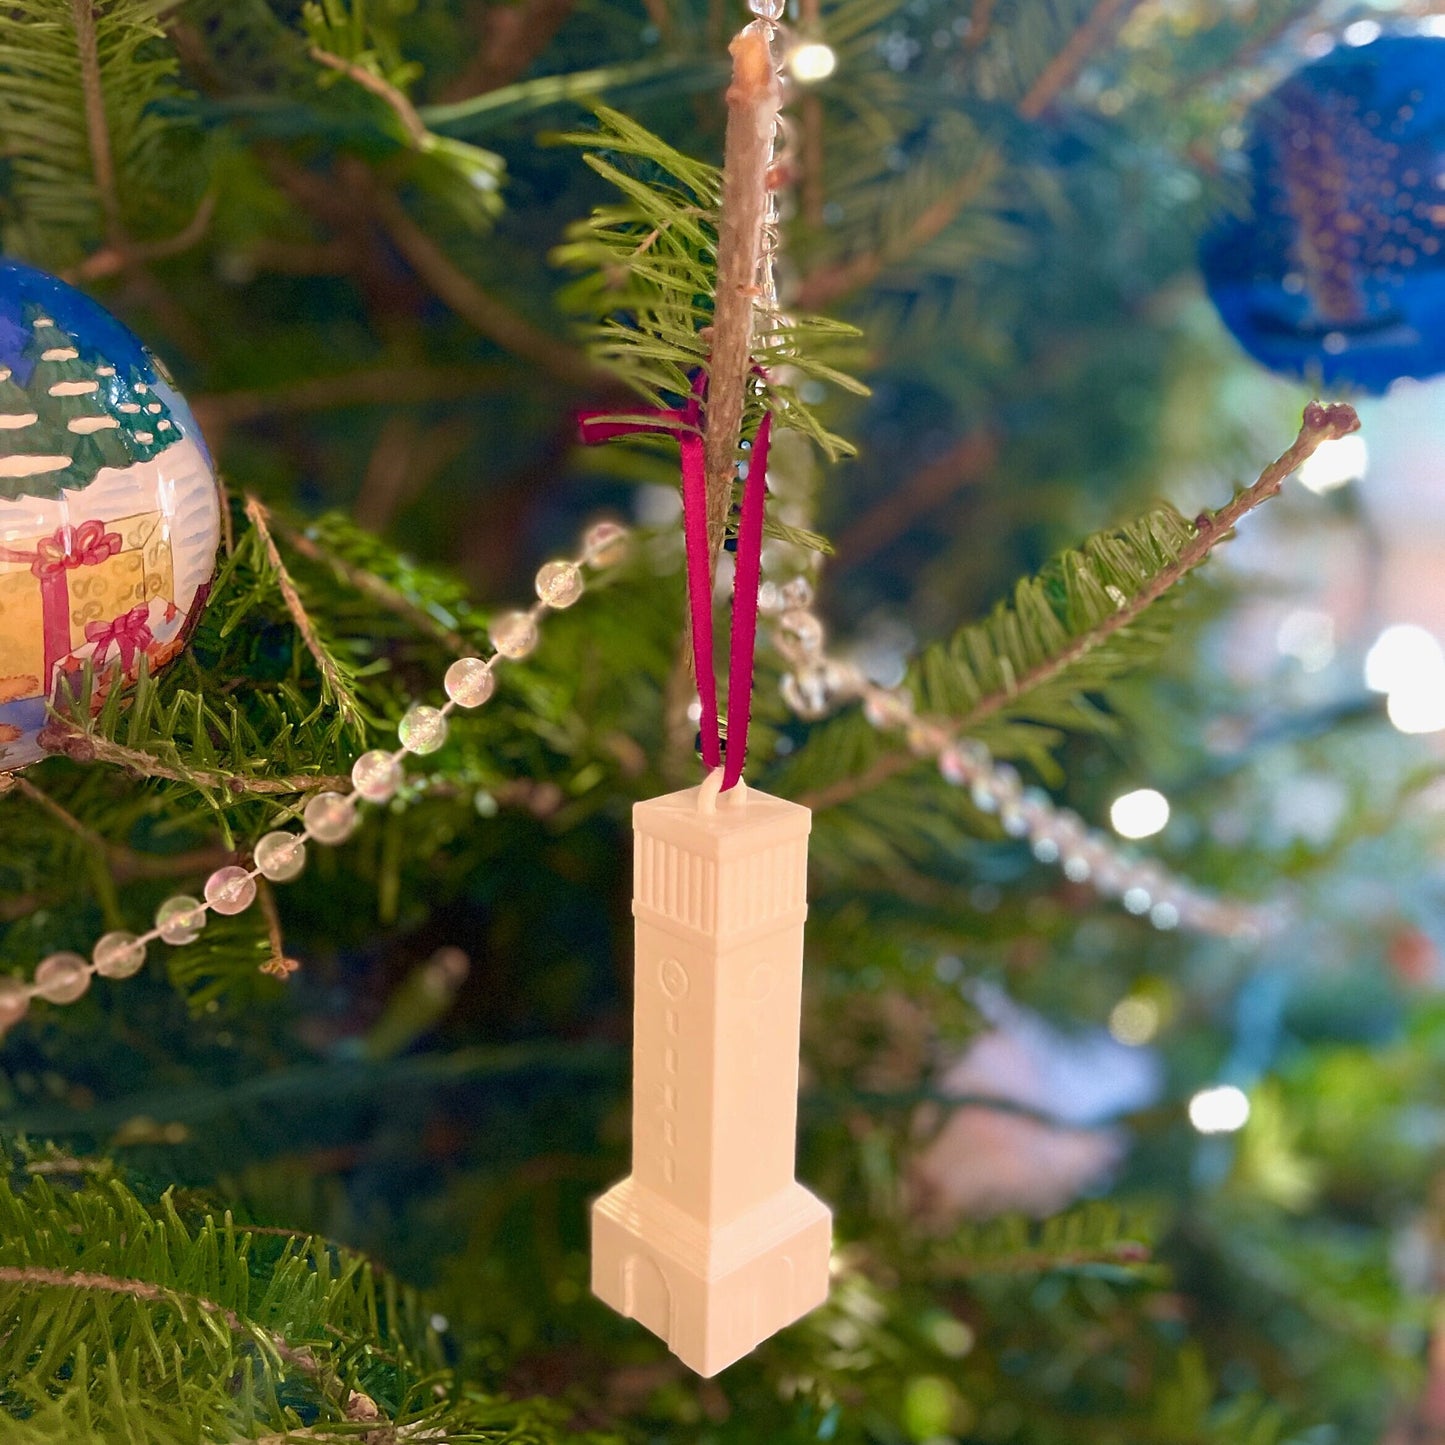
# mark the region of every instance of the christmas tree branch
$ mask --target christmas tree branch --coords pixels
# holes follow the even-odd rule
[[[150,855],[119,849],[112,845],[109,857],[109,874],[105,881],[111,888],[128,883],[208,874],[218,867],[235,861],[235,851],[220,846],[167,855]],[[62,886],[0,898],[0,921],[9,922],[31,915],[41,908],[53,907],[73,897],[72,888]],[[104,893],[106,889],[99,878],[94,878],[97,893]]]
[[[979,158],[960,178],[925,208],[896,240],[869,252],[818,268],[801,279],[794,298],[799,309],[821,310],[876,280],[883,272],[939,237],[968,204],[977,198],[1003,170],[1003,159],[993,151]]]
[[[589,391],[615,390],[616,379],[596,365],[583,353],[539,329],[491,295],[457,267],[431,237],[409,215],[399,200],[387,190],[373,190],[370,207],[380,224],[419,277],[442,301],[483,335],[504,350],[532,363],[570,387]]]
[[[939,237],[956,218],[1001,172],[1005,162],[995,150],[980,157],[956,182],[930,203],[896,239],[862,254],[823,266],[804,277],[797,288],[796,303],[803,309],[820,310],[877,280],[884,271],[910,256]],[[1140,0],[1101,0],[1018,101],[1016,111],[1023,120],[1036,121]],[[977,48],[991,20],[991,3],[983,0],[975,17],[979,35],[969,34],[969,48]]]
[[[1196,520],[1194,535],[1173,563],[1161,569],[1136,594],[1053,657],[1020,675],[1012,688],[983,697],[954,724],[964,734],[1020,697],[1049,683],[1131,623],[1206,560],[1217,545],[1231,537],[1240,520],[1279,493],[1284,481],[1324,443],[1359,430],[1359,420],[1353,408],[1345,403],[1323,404],[1312,401],[1305,409],[1299,434],[1289,448],[1266,467],[1254,484],[1237,492],[1230,502],[1212,514],[1204,513]]]
[[[135,1278],[121,1278],[92,1271],[71,1271],[50,1267],[0,1265],[0,1283],[25,1287],[98,1292],[128,1297],[146,1303],[169,1304],[183,1311],[189,1306],[223,1323],[231,1333],[262,1345],[273,1353],[280,1362],[315,1378],[321,1375],[316,1361],[309,1349],[293,1347],[280,1335],[243,1321],[236,1311],[219,1305],[203,1297]]]
[[[1147,1245],[1135,1241],[1121,1240],[1089,1249],[1063,1249],[1057,1252],[1039,1251],[998,1259],[974,1260],[954,1255],[935,1263],[933,1270],[935,1277],[961,1280],[990,1275],[1041,1274],[1078,1271],[1101,1265],[1115,1265],[1136,1268],[1152,1262],[1152,1252]]]
[[[727,95],[728,112],[718,227],[716,288],[709,343],[708,392],[704,432],[709,550],[713,560],[723,544],[733,492],[745,399],[753,362],[755,304],[774,132],[781,105],[781,93],[767,31],[755,23],[739,33],[730,46],[735,68]]]
[[[843,804],[875,790],[920,761],[917,757],[906,751],[890,751],[883,754],[863,771],[842,777],[820,788],[800,794],[793,800],[815,812],[820,812]]]
[[[54,819],[93,852],[98,866],[108,869],[104,881],[107,887],[136,880],[177,876],[213,868],[230,859],[230,851],[220,848],[210,848],[169,855],[145,854],[106,839],[24,776],[7,779],[11,786],[0,790],[0,794],[12,790]],[[4,917],[11,918],[23,916],[42,906],[50,895],[33,894],[5,900]]]
[[[1247,514],[1277,495],[1283,483],[1322,443],[1356,431],[1359,419],[1349,405],[1311,403],[1305,410],[1300,430],[1292,445],[1218,511],[1201,515],[1190,528],[1170,508],[1142,521],[1133,531],[1093,539],[1082,553],[1067,554],[1048,576],[1019,584],[1013,608],[1001,607],[984,623],[961,631],[948,649],[929,649],[914,670],[925,693],[919,711],[954,736],[969,736],[988,723],[1007,723],[1005,715],[1017,717],[1026,727],[1021,750],[1029,748],[1028,727],[1040,724],[1084,724],[1092,714],[1078,706],[1082,694],[1107,682],[1126,660],[1122,654],[1084,676],[1077,673],[1091,658],[1105,658],[1111,644],[1133,633],[1151,607],[1201,565]],[[913,754],[901,748],[879,755],[862,771],[852,772],[800,794],[797,800],[816,810],[838,806],[878,788],[919,762]],[[1055,588],[1069,599],[1061,616],[1048,599]],[[983,679],[1000,680],[979,690]]]
[[[322,677],[327,694],[345,720],[359,731],[364,731],[365,722],[359,701],[342,675],[335,659],[323,644],[309,615],[271,534],[269,513],[256,496],[248,495],[245,502],[245,511],[259,537],[288,612]]]
[[[921,1252],[919,1259],[905,1268],[918,1268],[931,1280],[963,1280],[996,1275],[1031,1275],[1117,1269],[1150,1275],[1158,1224],[1146,1216],[1132,1217],[1113,1203],[1090,1200],[1037,1223],[1017,1213],[955,1229]]]
[[[88,846],[108,853],[112,846],[98,833],[84,824],[60,804],[21,775],[12,780],[18,792],[60,822],[62,826],[79,838]]]
[[[293,549],[310,560],[330,568],[349,585],[375,600],[388,610],[403,618],[419,630],[434,638],[458,656],[468,653],[473,647],[459,633],[442,625],[427,612],[375,574],[354,565],[290,525],[273,519],[272,525]]]
[[[373,70],[345,59],[313,44],[309,51],[311,58],[319,63],[344,75],[385,102],[396,116],[412,145],[419,148],[429,141],[429,131],[410,100],[402,91]]]
[[[182,782],[200,789],[219,792],[231,797],[252,796],[287,796],[319,790],[346,790],[351,784],[348,776],[307,774],[273,777],[252,777],[208,768],[191,768],[168,763],[147,752],[120,744],[54,717],[41,736],[42,743],[52,752],[63,755],[77,762],[100,762],[118,766],[137,776]]]
[[[273,416],[350,407],[423,403],[456,399],[499,390],[508,380],[506,368],[493,364],[464,366],[386,366],[297,379],[276,387],[203,394],[193,399],[192,408],[205,431]]]
[[[443,102],[464,102],[477,94],[488,94],[508,85],[524,74],[545,49],[573,11],[575,0],[523,0],[518,4],[488,4],[482,9],[479,41],[473,58],[457,78],[448,85],[443,95]]]
[[[79,58],[86,131],[93,177],[112,249],[122,253],[129,243],[122,222],[117,188],[115,168],[101,76],[94,7],[90,0],[70,0]]]
[[[834,551],[846,565],[856,567],[902,536],[919,518],[950,499],[962,486],[978,481],[998,457],[998,440],[991,432],[981,429],[967,433],[938,457],[930,461],[858,516],[834,540]]]
[[[1141,0],[1099,0],[1099,2],[1036,79],[1017,105],[1018,113],[1026,120],[1037,120],[1063,89],[1073,81],[1095,50],[1113,34]]]
[[[205,237],[215,213],[218,196],[213,190],[204,196],[187,224],[172,236],[152,242],[127,242],[103,247],[63,274],[73,282],[99,280],[115,275],[130,266],[181,254],[198,244]]]

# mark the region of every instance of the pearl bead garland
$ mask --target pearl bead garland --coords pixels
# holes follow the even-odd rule
[[[314,795],[306,804],[303,813],[305,836],[327,845],[338,845],[346,841],[360,821],[351,797],[330,791]]]
[[[422,704],[413,704],[402,719],[398,729],[398,735],[403,747],[407,752],[418,755],[427,755],[439,749],[445,742],[448,730],[447,715],[440,709]]]
[[[283,831],[274,831],[262,836],[254,849],[254,859],[260,875],[273,882],[293,881],[304,869],[306,858],[305,842],[297,835]]]
[[[155,933],[161,940],[174,945],[189,944],[197,939],[207,920],[205,906],[193,897],[178,895],[164,902],[157,911]]]
[[[37,996],[53,1003],[62,1004],[71,1002],[80,997],[89,987],[90,971],[85,959],[73,952],[61,952],[47,957],[37,968],[35,978],[35,992]]]
[[[449,699],[458,706],[467,709],[474,709],[484,704],[492,695],[495,689],[495,676],[490,662],[474,657],[466,657],[458,660],[449,667],[444,679],[444,688]]]
[[[1069,882],[1093,887],[1101,895],[1118,899],[1128,913],[1147,918],[1160,931],[1181,928],[1241,938],[1256,938],[1277,928],[1281,920],[1274,910],[1226,902],[1165,874],[1157,864],[1135,858],[1071,811],[1058,808],[1042,790],[1024,787],[1016,768],[996,761],[978,741],[957,738],[946,723],[918,717],[908,690],[874,685],[855,667],[825,655],[824,628],[810,610],[814,591],[806,578],[797,577],[781,587],[765,586],[760,601],[763,611],[776,618],[774,644],[791,668],[780,684],[784,700],[800,718],[817,720],[848,701],[861,699],[864,716],[879,731],[902,731],[911,753],[935,759],[941,776],[952,785],[967,789],[976,809],[997,818],[1006,835],[1026,841],[1038,862],[1059,866]]]
[[[354,789],[359,796],[367,801],[380,804],[390,801],[399,787],[402,779],[402,771],[399,763],[383,750],[371,750],[358,758],[352,768],[351,777]]]
[[[238,866],[228,866],[215,871],[207,881],[204,890],[205,899],[211,910],[219,914],[228,916],[241,913],[255,900],[257,890],[255,878],[251,872]]]
[[[146,954],[145,948],[132,933],[117,931],[102,936],[93,949],[92,964],[95,972],[102,977],[117,979],[130,977],[144,965]]]
[[[357,759],[351,771],[351,793],[319,792],[308,799],[302,811],[302,831],[268,831],[256,844],[251,868],[231,864],[214,871],[205,883],[203,900],[180,894],[160,904],[152,930],[140,936],[118,930],[98,939],[89,961],[77,953],[58,952],[41,961],[31,982],[0,975],[0,1036],[26,1016],[33,998],[57,1004],[71,1003],[86,992],[94,975],[121,980],[138,972],[145,962],[147,945],[158,940],[179,947],[197,940],[210,914],[239,915],[255,901],[258,877],[277,883],[294,880],[305,869],[307,841],[334,846],[347,840],[360,822],[357,802],[389,803],[403,782],[402,760],[409,754],[427,755],[445,744],[449,715],[456,708],[473,709],[486,703],[496,690],[495,670],[500,660],[525,658],[538,646],[538,621],[546,612],[571,607],[585,591],[584,567],[611,567],[625,558],[630,540],[627,529],[614,522],[599,522],[585,532],[580,557],[546,563],[534,578],[538,602],[529,610],[500,614],[490,627],[495,653],[489,658],[463,657],[447,668],[444,685],[448,700],[441,708],[419,703],[410,706],[398,726],[398,749],[371,751]],[[297,966],[288,959],[277,972],[288,975]]]
[[[491,623],[490,638],[497,652],[502,656],[513,660],[524,658],[534,650],[538,640],[538,630],[533,613],[516,611],[503,614]]]

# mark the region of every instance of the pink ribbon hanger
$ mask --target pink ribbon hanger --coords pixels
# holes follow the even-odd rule
[[[591,444],[638,432],[658,432],[677,436],[681,451],[681,482],[691,637],[701,712],[700,729],[703,764],[709,772],[723,766],[722,791],[735,787],[743,772],[751,714],[771,413],[765,413],[754,441],[743,490],[736,544],[728,681],[727,748],[723,744],[715,674],[710,557],[707,534],[707,501],[702,423],[707,374],[699,371],[684,409],[657,409],[638,419],[608,419],[604,413],[583,413],[580,418],[582,441]]]

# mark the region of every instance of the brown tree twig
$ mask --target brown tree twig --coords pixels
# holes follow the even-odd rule
[[[833,783],[801,795],[793,800],[815,812],[820,812],[875,790],[919,761],[911,752],[890,752],[882,755],[871,765],[862,772],[839,779]]]
[[[825,198],[824,181],[825,156],[824,141],[824,115],[821,97],[815,91],[805,90],[799,101],[801,143],[799,196],[802,216],[809,226],[818,229],[824,225]],[[799,29],[805,34],[816,33],[821,23],[821,0],[799,0]]]
[[[767,32],[761,25],[749,25],[735,37],[730,47],[734,65],[732,82],[727,93],[728,118],[725,137],[713,321],[709,340],[708,389],[704,434],[709,554],[714,561],[723,543],[733,490],[746,392],[752,364],[755,302],[769,184],[768,170],[782,95]]]
[[[256,389],[205,394],[194,398],[191,406],[203,428],[240,424],[272,416],[356,406],[415,404],[463,398],[499,389],[507,379],[505,367],[484,365],[442,367],[410,366],[384,367],[299,379],[273,389]]]
[[[71,0],[72,17],[78,49],[87,138],[92,171],[108,237],[113,248],[124,251],[128,244],[121,217],[114,162],[106,113],[97,41],[95,8],[91,0]]]
[[[15,789],[39,808],[48,813],[88,846],[108,855],[113,847],[103,836],[83,823],[55,800],[24,777],[13,778]]]
[[[810,91],[802,96],[799,105],[801,132],[801,147],[799,193],[802,216],[810,227],[819,228],[825,226],[826,195],[824,184],[825,157],[824,134],[824,114],[821,97]]]
[[[311,655],[339,710],[347,721],[361,728],[364,722],[359,704],[328,651],[323,646],[271,533],[269,512],[254,494],[247,494],[244,511],[260,537],[287,610],[308,651]]]
[[[1017,106],[1018,113],[1026,120],[1037,120],[1052,102],[1076,77],[1096,48],[1107,40],[1139,4],[1141,0],[1101,0],[1035,80]]]
[[[385,102],[397,117],[413,147],[420,149],[428,142],[430,133],[409,98],[399,89],[373,72],[317,46],[312,46],[309,51],[310,56],[319,63],[342,74]]]
[[[149,855],[110,841],[84,824],[59,803],[24,777],[10,779],[13,790],[52,816],[103,859],[116,883],[176,876],[212,869],[231,858],[229,850],[213,847],[169,855]],[[3,911],[6,918],[23,916],[43,904],[46,896],[36,895],[6,900]]]
[[[354,565],[298,530],[283,522],[273,521],[275,529],[293,549],[312,561],[330,568],[349,585],[371,597],[384,607],[400,616],[460,656],[473,648],[460,634],[440,624],[424,610],[380,578]]]
[[[267,879],[258,879],[257,900],[266,924],[270,956],[265,963],[258,966],[260,972],[284,981],[297,969],[296,963],[287,956],[274,892]]]
[[[1254,484],[1239,491],[1223,508],[1198,518],[1194,535],[1176,558],[1127,601],[1059,653],[1018,676],[1010,688],[982,696],[963,716],[945,722],[951,733],[964,735],[1023,695],[1049,683],[1119,631],[1138,620],[1144,611],[1202,564],[1220,543],[1230,538],[1243,517],[1277,495],[1285,482],[1323,442],[1338,439],[1359,429],[1358,416],[1349,404],[1311,402],[1305,409],[1299,434],[1289,448],[1263,470]],[[908,752],[885,753],[866,771],[801,796],[796,801],[817,811],[846,802],[883,784],[918,761]]]
[[[1025,1253],[1003,1259],[974,1259],[955,1254],[932,1263],[935,1278],[962,1279],[994,1275],[1026,1275],[1081,1268],[1098,1264],[1143,1265],[1153,1262],[1154,1252],[1141,1241],[1119,1240],[1100,1245],[1096,1248]]]
[[[433,426],[423,427],[412,412],[393,412],[382,422],[354,503],[353,517],[358,526],[378,534],[386,531],[396,514],[428,489],[430,483],[451,463],[477,445],[477,430],[466,416],[450,415]]]
[[[996,0],[976,0],[970,15],[970,24],[964,42],[966,50],[975,51],[981,48],[991,29]]]
[[[166,1304],[183,1308],[188,1305],[222,1322],[230,1332],[248,1339],[266,1341],[281,1362],[314,1378],[321,1372],[309,1349],[292,1347],[281,1335],[244,1321],[235,1311],[200,1296],[143,1280],[113,1276],[96,1272],[68,1270],[38,1266],[0,1266],[0,1284],[92,1291],[130,1297],[147,1303]]]
[[[258,272],[266,271],[295,276],[334,276],[346,273],[354,262],[357,248],[350,238],[335,238],[325,241],[314,241],[269,236],[252,238],[238,255],[247,266]]]
[[[371,196],[372,211],[393,243],[423,282],[457,314],[504,350],[533,363],[571,387],[588,390],[615,390],[618,380],[577,349],[539,329],[484,290],[478,283],[464,273],[410,216],[394,194],[376,189]]]
[[[998,440],[988,431],[979,430],[967,433],[941,455],[912,474],[899,488],[886,494],[854,520],[833,540],[836,553],[847,566],[856,566],[875,555],[908,530],[918,518],[947,501],[961,487],[981,479],[997,458]]]
[[[137,776],[182,782],[198,788],[211,789],[233,796],[285,796],[321,790],[346,791],[350,786],[350,777],[313,774],[305,774],[276,777],[250,777],[214,769],[189,769],[168,764],[147,752],[120,744],[53,719],[41,733],[41,741],[48,751],[65,756],[78,763],[102,762],[121,767]]]
[[[108,245],[97,251],[62,275],[73,283],[101,279],[115,275],[130,266],[181,254],[200,242],[208,230],[216,209],[218,198],[216,192],[208,192],[201,200],[191,218],[182,229],[168,237],[152,242],[127,242],[123,245]]]
[[[821,310],[839,298],[871,283],[890,266],[919,250],[941,234],[964,207],[985,190],[1002,169],[1002,162],[996,154],[989,153],[980,157],[959,180],[920,213],[897,240],[875,250],[822,266],[802,279],[797,289],[795,300],[800,309],[814,311]]]
[[[665,40],[672,32],[672,17],[668,7],[667,0],[643,0],[644,7],[652,24],[656,27],[660,37]]]
[[[573,0],[523,0],[517,4],[489,4],[482,9],[479,41],[472,60],[444,90],[440,99],[446,102],[456,102],[501,88],[520,78],[545,49],[573,11]],[[655,0],[648,4],[649,16],[656,22],[653,7]]]
[[[1016,696],[1046,684],[1140,616],[1157,600],[1205,561],[1216,546],[1231,537],[1241,518],[1278,494],[1285,480],[1325,441],[1336,440],[1359,429],[1360,422],[1349,404],[1311,402],[1305,409],[1299,434],[1289,448],[1266,467],[1254,484],[1238,492],[1232,500],[1216,512],[1204,514],[1197,520],[1195,534],[1172,564],[1164,568],[1134,596],[1056,656],[1019,676],[1012,690],[988,695],[980,699],[957,723],[959,731],[967,731],[1003,708]]]

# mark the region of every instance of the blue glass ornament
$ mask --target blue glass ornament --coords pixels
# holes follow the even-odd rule
[[[1246,153],[1251,185],[1248,214],[1221,223],[1204,241],[1201,260],[1210,295],[1227,326],[1248,353],[1275,372],[1378,393],[1401,377],[1425,378],[1445,371],[1445,37],[1388,35],[1361,47],[1341,46],[1297,72],[1255,106],[1249,117]]]
[[[52,701],[66,689],[79,696],[82,676],[89,668],[95,706],[120,681],[163,666],[180,651],[211,587],[220,533],[220,499],[212,462],[189,407],[154,357],[131,332],[83,292],[30,266],[0,258],[0,773],[25,766],[46,754],[40,740]]]

